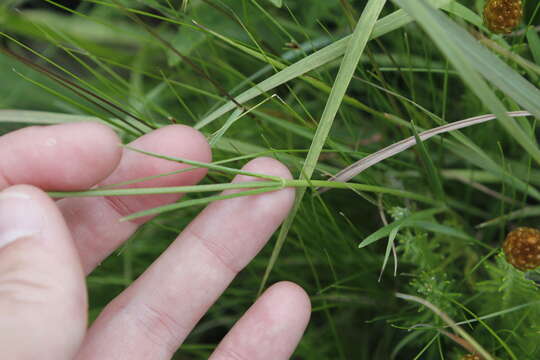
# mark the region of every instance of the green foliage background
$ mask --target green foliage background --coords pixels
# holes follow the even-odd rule
[[[403,7],[415,20],[367,43],[312,177],[323,180],[353,162],[398,141],[418,131],[498,110],[498,100],[507,111],[528,110],[536,117],[498,120],[464,129],[458,134],[440,136],[371,167],[350,181],[379,187],[369,191],[334,189],[320,195],[309,186],[267,282],[283,280],[298,282],[310,295],[313,306],[312,321],[296,353],[297,359],[458,359],[467,352],[446,334],[443,321],[426,307],[396,298],[396,292],[419,296],[446,313],[497,359],[540,359],[540,271],[523,274],[507,264],[499,248],[507,232],[517,226],[539,226],[538,187],[540,183],[535,129],[540,98],[537,92],[540,77],[539,2],[526,0],[524,23],[509,37],[493,35],[480,25],[483,0],[452,1],[440,12],[423,12],[425,1],[410,2],[406,0],[386,3],[382,17]],[[0,3],[0,30],[8,47],[134,113],[152,128],[175,122],[194,126],[228,100],[208,78],[235,96],[308,55],[351,34],[368,1],[312,0],[271,0],[167,0],[55,2],[51,0],[10,0]],[[247,107],[261,105],[220,132],[229,114],[200,128],[213,141],[214,161],[230,160],[226,166],[240,168],[251,156],[270,155],[286,163],[297,178],[318,126],[341,63],[339,57],[246,103]],[[88,277],[91,318],[149,266],[199,210],[196,206],[162,214],[143,228]],[[23,109],[95,117],[110,122],[111,115],[6,55],[0,55],[0,109]],[[241,274],[207,314],[175,358],[205,358],[256,297],[276,242],[274,238]],[[10,119],[0,113],[0,133],[42,121],[61,122],[64,118],[42,115],[23,119]],[[205,73],[205,77],[127,14],[137,16]],[[385,189],[404,190],[434,200],[432,204],[386,193]],[[506,63],[513,77],[496,78],[499,74],[489,72],[497,57]],[[213,171],[203,183],[228,183],[232,174]],[[467,83],[467,73],[487,79],[493,98],[478,84]],[[485,64],[475,58],[476,50],[466,39],[490,51]],[[358,244],[378,230],[383,235],[370,245],[359,249]],[[392,239],[397,248],[397,274],[393,274],[394,260],[387,250]],[[13,38],[35,50],[34,54],[19,48]],[[120,133],[127,143],[137,135],[125,131]],[[200,198],[206,195],[194,193],[187,198]],[[523,91],[525,83],[535,91]],[[379,278],[384,260],[389,261]]]

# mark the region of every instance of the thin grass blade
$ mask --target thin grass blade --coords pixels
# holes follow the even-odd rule
[[[441,178],[435,165],[423,141],[420,140],[417,130],[413,122],[412,127],[414,133],[415,141],[419,150],[422,162],[427,173],[427,179],[431,189],[436,199],[440,201],[444,201],[445,196]]]
[[[335,42],[287,67],[284,64],[282,70],[234,98],[237,103],[242,104],[291,80],[301,76],[338,58],[344,54],[352,35],[348,36]],[[375,39],[387,33],[395,30],[411,22],[412,18],[403,11],[399,10],[379,20],[373,29],[370,38]],[[199,129],[209,124],[237,106],[234,102],[229,101],[197,123],[194,128]],[[431,3],[437,8],[450,3],[455,0],[431,0]]]
[[[505,107],[483,78],[485,78],[528,111],[536,117],[540,117],[540,90],[530,83],[496,56],[481,45],[467,32],[451,20],[443,13],[438,11],[424,0],[413,1],[393,0],[401,7],[411,15],[424,29],[434,42],[458,71],[466,84],[497,117],[502,126],[530,155],[536,162],[540,163],[540,151],[533,140],[516,122],[506,115]]]
[[[338,73],[335,80],[332,90],[329,96],[310,148],[300,174],[300,179],[310,180],[316,166],[321,152],[329,133],[336,115],[341,105],[344,96],[368,41],[373,31],[376,22],[387,0],[370,0],[367,4],[360,18],[349,42]],[[259,292],[260,293],[264,287],[271,271],[275,263],[296,215],[306,189],[302,188],[297,191],[297,195],[293,208],[281,227],[276,244],[262,280]]]

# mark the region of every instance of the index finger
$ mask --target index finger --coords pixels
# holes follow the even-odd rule
[[[86,122],[46,126],[35,126],[29,127],[9,133],[0,137],[0,190],[16,184],[29,184],[45,190],[60,190],[71,191],[89,188],[108,176],[118,165],[121,155],[120,141],[113,130],[102,124]]]

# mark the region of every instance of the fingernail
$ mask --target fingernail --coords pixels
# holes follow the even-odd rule
[[[37,206],[30,196],[17,190],[8,189],[0,192],[0,248],[1,248],[19,239],[31,237],[36,235],[41,231],[44,221],[44,215],[40,207]]]

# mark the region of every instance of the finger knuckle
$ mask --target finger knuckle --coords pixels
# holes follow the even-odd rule
[[[32,260],[22,253],[13,251],[7,256],[3,257],[0,267],[0,301],[9,303],[15,306],[31,303],[44,303],[45,299],[49,298],[48,294],[54,292],[53,284],[46,280],[38,273],[29,271],[32,267]]]
[[[148,340],[158,347],[164,348],[170,353],[174,353],[178,347],[181,340],[190,331],[166,311],[162,310],[158,307],[150,304],[144,304],[138,313],[137,320],[137,324]]]

